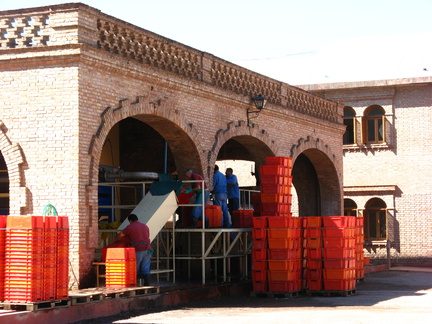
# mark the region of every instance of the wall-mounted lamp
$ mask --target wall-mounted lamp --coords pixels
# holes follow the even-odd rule
[[[250,120],[254,118],[257,118],[262,109],[264,109],[267,99],[261,95],[258,96],[250,99],[254,102],[255,106],[255,110],[251,110],[250,106],[247,110],[247,126],[250,127]],[[250,116],[248,115],[252,114],[254,115],[250,117]]]

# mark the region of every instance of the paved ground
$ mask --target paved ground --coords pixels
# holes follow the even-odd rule
[[[357,284],[357,291],[355,295],[346,297],[314,297],[302,296],[291,298],[278,298],[242,296],[228,297],[189,303],[185,305],[167,308],[152,309],[147,311],[133,312],[114,317],[102,318],[79,322],[83,324],[122,323],[180,323],[228,324],[233,323],[258,323],[262,324],[293,323],[305,324],[309,323],[330,324],[348,323],[353,324],[362,323],[379,323],[406,324],[411,323],[415,324],[432,323],[432,268],[415,269],[411,268],[393,268],[390,270],[366,274],[365,280]]]

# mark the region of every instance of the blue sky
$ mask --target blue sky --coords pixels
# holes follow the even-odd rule
[[[82,0],[82,2],[115,17],[195,48],[204,51],[263,74],[291,84],[352,81],[431,75],[432,67],[432,0],[365,0],[361,1],[343,0],[268,0],[264,1],[250,0],[122,0]],[[37,0],[0,0],[0,10],[6,10],[65,3],[61,1]]]

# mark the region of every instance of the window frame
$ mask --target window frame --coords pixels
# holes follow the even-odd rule
[[[382,199],[378,198],[372,198],[366,205],[364,212],[364,237],[365,241],[386,241],[388,237],[388,211],[387,207],[385,203]],[[372,204],[373,200],[379,201],[384,206],[380,207],[369,207],[368,205]],[[373,215],[375,218],[374,222],[375,234],[371,235],[372,228],[371,227],[371,218]]]
[[[362,120],[363,132],[363,143],[368,144],[381,144],[387,142],[386,133],[386,120],[385,111],[383,107],[379,105],[373,105],[368,107],[365,111],[364,116]],[[374,130],[373,139],[370,140],[369,137],[370,133],[369,124],[370,121],[372,121],[374,126]],[[377,109],[381,110],[382,114],[378,115],[374,114],[375,115],[368,115],[373,111]],[[380,128],[379,122],[381,121],[381,134],[379,130]],[[380,136],[381,135],[381,139]]]
[[[356,113],[355,111],[352,107],[348,106],[344,106],[343,122],[346,127],[345,133],[343,135],[343,145],[351,145],[356,144]],[[346,141],[346,138],[350,135],[348,134],[347,134],[349,130],[349,126],[351,126],[346,123],[347,121],[351,121],[352,125],[351,136],[352,136],[352,143],[348,141]],[[353,113],[353,116],[347,116],[346,112],[349,111]]]

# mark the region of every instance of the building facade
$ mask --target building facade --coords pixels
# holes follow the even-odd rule
[[[306,90],[318,95],[344,104],[344,123],[347,128],[343,138],[344,182],[344,206],[345,214],[363,216],[365,223],[365,234],[366,246],[374,257],[385,257],[389,244],[392,262],[430,262],[432,257],[432,151],[430,143],[432,139],[432,76],[407,79],[311,85],[301,86]]]
[[[14,215],[38,215],[48,203],[54,205],[59,214],[68,216],[70,228],[70,256],[73,284],[83,287],[90,284],[91,265],[98,245],[98,198],[100,166],[120,167],[126,171],[141,171],[182,174],[188,168],[200,173],[211,183],[215,161],[223,159],[240,159],[254,161],[258,166],[264,164],[266,156],[291,156],[294,162],[293,172],[301,216],[341,215],[343,208],[343,172],[342,137],[345,129],[342,118],[343,105],[258,74],[102,13],[97,9],[78,3],[0,12],[0,84],[2,92],[0,99],[0,136],[1,168],[3,177],[2,212]],[[254,107],[251,98],[261,94],[269,100],[257,118],[249,120],[247,112]]]

